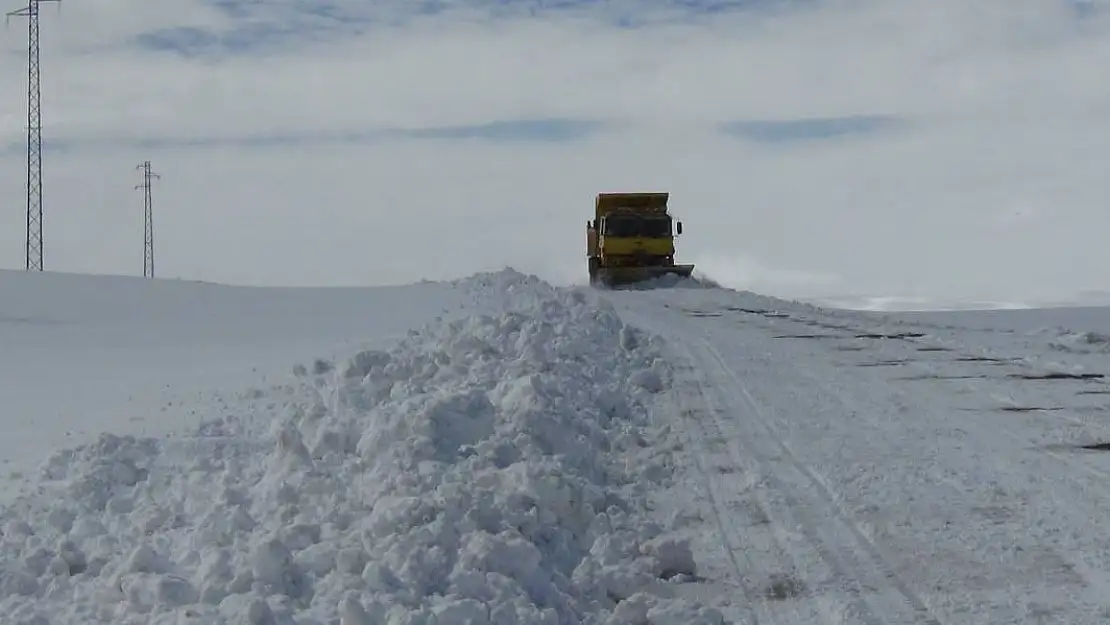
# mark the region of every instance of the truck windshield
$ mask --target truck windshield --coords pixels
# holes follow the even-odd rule
[[[671,236],[670,219],[666,217],[652,217],[646,218],[629,215],[614,215],[606,218],[605,222],[604,235],[618,237],[666,237]]]
[[[642,232],[641,236],[650,237],[667,237],[671,235],[670,223],[670,219],[666,218],[645,218],[642,222]]]

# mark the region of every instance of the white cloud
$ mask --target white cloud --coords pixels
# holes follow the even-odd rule
[[[160,275],[255,283],[369,283],[453,276],[508,264],[557,281],[580,280],[585,269],[582,228],[598,190],[668,189],[687,229],[678,254],[719,267],[786,267],[806,275],[835,275],[840,282],[805,286],[857,293],[1021,300],[1102,286],[1110,184],[1102,171],[1110,122],[1110,85],[1101,77],[1110,58],[1110,25],[1099,14],[1079,21],[1066,3],[1043,0],[829,0],[809,9],[767,14],[736,12],[680,20],[649,2],[653,25],[621,30],[610,24],[628,4],[605,3],[571,14],[484,20],[481,11],[411,20],[400,4],[333,3],[352,12],[346,23],[306,15],[295,3],[249,5],[254,17],[238,19],[195,1],[156,3],[114,1],[43,8],[44,135],[73,149],[46,153],[46,268],[55,270],[130,273],[141,272],[141,217],[135,164],[149,157],[164,176],[154,190]],[[0,192],[10,227],[0,228],[0,267],[22,267],[24,32],[14,21],[4,37],[5,63],[0,64],[0,147]],[[556,143],[390,138],[345,144],[312,140],[321,133],[341,135],[387,128],[420,128],[551,117],[606,121],[613,126],[593,139]],[[882,115],[905,122],[867,136],[846,136],[818,142],[766,143],[719,135],[716,125],[732,121]],[[251,25],[295,25],[305,35],[233,54],[188,57],[140,48],[138,36],[184,26],[228,37]],[[747,269],[743,279],[789,295],[801,287],[789,274]],[[295,140],[253,147],[215,144],[226,137],[257,138],[276,134]],[[140,147],[136,140],[190,139],[194,147]]]

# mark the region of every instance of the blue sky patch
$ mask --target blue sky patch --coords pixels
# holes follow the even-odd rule
[[[868,136],[897,129],[903,126],[905,122],[901,118],[878,115],[858,115],[839,117],[787,119],[781,120],[739,120],[721,124],[720,129],[723,134],[761,143],[790,143],[814,141],[854,136]]]
[[[142,33],[134,42],[143,48],[191,57],[224,56],[286,48],[307,42],[357,36],[372,28],[401,26],[419,19],[445,16],[455,12],[479,13],[492,20],[511,17],[541,18],[570,14],[588,15],[615,28],[635,28],[661,21],[675,22],[695,20],[710,20],[723,14],[750,12],[766,15],[814,8],[826,4],[828,0],[609,0],[602,2],[593,0],[358,0],[200,0],[227,17],[227,24],[218,30],[191,28],[171,28]],[[1096,16],[1105,10],[1106,0],[1050,0],[1068,6],[1078,22]]]
[[[300,31],[295,28],[283,28],[273,24],[259,23],[243,25],[220,33],[209,30],[192,27],[178,27],[162,29],[140,34],[136,38],[136,43],[145,49],[172,52],[188,57],[215,55],[229,55],[261,51],[267,48],[281,48],[290,38],[300,36]]]
[[[258,149],[328,145],[358,145],[400,140],[470,140],[524,143],[562,143],[587,139],[605,130],[607,125],[601,121],[560,118],[501,120],[481,124],[441,126],[417,128],[383,128],[340,133],[302,132],[248,136],[206,136],[186,138],[164,137],[79,140],[61,140],[44,137],[44,151],[65,152],[81,149],[127,149],[150,150],[187,149],[252,148]],[[23,156],[26,151],[25,141],[17,140],[0,147],[0,156]]]
[[[234,55],[289,46],[309,41],[358,35],[375,26],[398,26],[417,19],[446,15],[456,11],[478,12],[492,19],[512,17],[540,18],[572,13],[591,15],[615,28],[631,28],[664,19],[675,21],[683,18],[712,17],[724,13],[744,11],[772,11],[817,5],[822,0],[611,0],[607,2],[592,0],[379,0],[375,2],[342,0],[201,0],[227,17],[229,23],[219,30],[180,27],[156,30],[141,34],[134,41],[140,47],[161,52],[171,52],[189,57]]]
[[[1095,17],[1101,11],[1106,9],[1104,2],[1101,7],[1096,0],[1066,0],[1065,4],[1070,8],[1074,16],[1081,19]]]
[[[421,129],[396,131],[401,138],[464,139],[482,139],[504,141],[569,141],[585,139],[598,133],[603,129],[604,123],[596,121],[556,118],[527,120],[497,121],[476,125],[449,126]]]

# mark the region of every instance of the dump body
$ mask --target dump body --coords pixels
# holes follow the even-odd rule
[[[668,211],[669,194],[665,192],[643,193],[599,193],[596,199],[594,219],[587,223],[587,252],[590,281],[608,286],[628,284],[668,274],[690,276],[694,265],[675,265],[674,236],[681,233],[681,222],[675,222]]]

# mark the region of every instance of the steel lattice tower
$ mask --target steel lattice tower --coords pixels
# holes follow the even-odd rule
[[[136,167],[142,171],[143,182],[135,188],[143,190],[144,195],[144,277],[153,278],[154,274],[154,242],[152,212],[152,178],[161,178],[158,174],[152,173],[149,159]]]
[[[60,0],[28,0],[28,6],[8,13],[5,17],[19,16],[28,17],[28,65],[27,180],[26,269],[43,271],[43,239],[42,226],[43,220],[42,197],[42,154],[39,27],[39,5],[43,2],[60,2]]]

